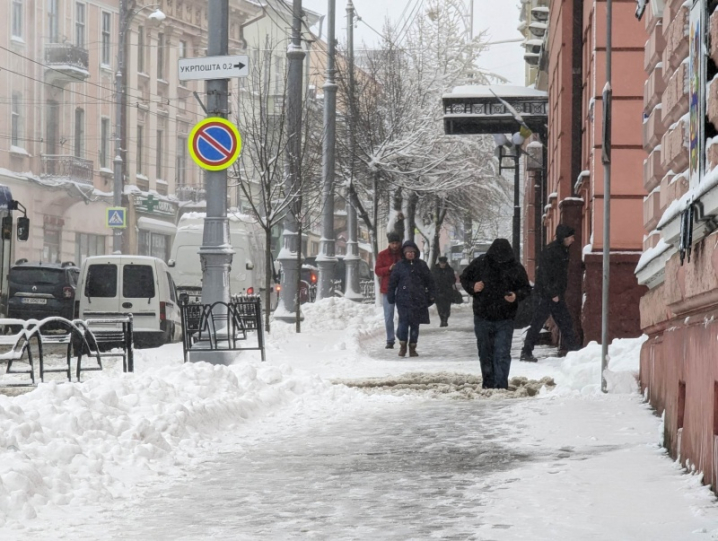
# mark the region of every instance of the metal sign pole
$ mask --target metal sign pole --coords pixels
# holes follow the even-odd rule
[[[203,236],[203,243],[199,251],[200,259],[203,272],[202,283],[202,303],[206,305],[218,302],[228,303],[230,298],[229,283],[229,273],[232,261],[233,251],[230,245],[227,212],[227,176],[226,169],[205,171],[205,178],[207,205]],[[209,0],[208,25],[210,29],[208,43],[208,57],[226,55],[228,51],[229,0]],[[228,81],[224,79],[207,80],[207,108],[209,116],[226,118],[228,114]],[[207,351],[195,357],[190,356],[191,360],[201,360],[216,364],[228,364],[233,356],[220,351]]]
[[[612,0],[607,0],[606,11],[607,20],[606,25],[607,30],[606,39],[606,82],[603,92],[603,139],[602,160],[604,169],[603,256],[602,305],[602,339],[601,362],[601,388],[604,393],[608,391],[605,373],[608,367],[609,355],[608,351],[609,329],[609,305],[610,299],[609,295],[610,277],[610,215],[611,193],[611,125],[612,101],[611,74],[612,62]]]

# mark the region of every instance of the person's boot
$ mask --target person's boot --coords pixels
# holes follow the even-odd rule
[[[520,357],[520,361],[529,362],[538,362],[538,359],[532,354],[533,353],[528,351],[522,350]]]
[[[407,342],[405,341],[400,341],[399,344],[400,344],[400,348],[398,354],[401,357],[405,357],[407,353]]]
[[[387,342],[385,348],[386,349],[393,349],[394,347],[394,342]]]
[[[416,350],[417,345],[416,343],[412,343],[410,344],[409,345],[409,356],[412,357],[418,357],[419,355]]]

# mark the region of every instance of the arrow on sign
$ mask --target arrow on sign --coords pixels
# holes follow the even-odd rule
[[[245,64],[243,64],[240,62],[241,63],[234,64],[233,68],[234,67],[240,69],[240,70],[244,68],[245,66]]]

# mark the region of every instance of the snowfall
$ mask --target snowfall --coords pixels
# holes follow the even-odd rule
[[[89,374],[82,383],[48,382],[17,396],[0,395],[0,540],[111,539],[311,539],[648,540],[718,540],[718,502],[699,476],[672,460],[661,445],[663,425],[637,386],[640,347],[644,339],[616,340],[611,346],[607,394],[600,389],[600,346],[594,343],[564,358],[552,357],[553,348],[537,348],[540,363],[512,362],[510,391],[481,391],[470,306],[454,306],[449,328],[439,328],[435,311],[430,325],[422,327],[417,358],[399,358],[394,350],[385,350],[382,309],[341,299],[328,299],[304,306],[301,333],[291,324],[272,321],[264,363],[257,352],[241,352],[232,366],[183,362],[181,343],[136,351],[135,373],[123,374],[120,363],[108,361],[104,371]],[[350,437],[355,445],[374,445],[381,436],[385,454],[413,453],[415,465],[400,472],[385,466],[378,476],[370,467],[372,460],[391,460],[355,450],[339,485],[322,495],[341,449],[340,442]],[[488,443],[489,434],[495,449],[522,460],[506,461],[489,453],[473,456],[475,466],[451,469],[424,467],[469,452],[466,447]],[[426,423],[453,424],[450,434],[424,446],[425,435],[409,421],[424,407]],[[226,480],[243,497],[228,507],[216,499],[229,499]],[[519,348],[522,330],[515,331],[514,346]],[[432,487],[443,487],[440,495],[428,496]],[[289,451],[305,453],[300,461]],[[435,425],[427,432],[444,434]]]

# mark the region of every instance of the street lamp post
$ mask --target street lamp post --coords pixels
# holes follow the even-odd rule
[[[294,322],[297,312],[296,304],[298,300],[297,280],[300,270],[297,254],[301,260],[301,243],[298,220],[299,210],[299,190],[301,186],[301,156],[302,148],[301,139],[302,135],[303,63],[305,55],[301,42],[302,22],[302,0],[292,0],[292,38],[287,50],[288,68],[287,99],[287,141],[285,153],[286,158],[284,187],[286,196],[292,198],[291,207],[285,214],[283,235],[284,245],[278,257],[282,267],[282,288],[278,307],[274,318]]]
[[[323,204],[322,235],[320,253],[316,260],[319,268],[319,284],[317,297],[319,300],[332,296],[333,292],[332,284],[337,260],[335,256],[334,217],[334,187],[335,165],[336,115],[336,103],[337,85],[334,80],[335,74],[335,21],[336,9],[335,0],[328,0],[328,24],[326,81],[323,87],[325,96],[324,103],[324,117],[325,137],[323,143]]]
[[[155,5],[140,7],[134,10],[128,10],[128,0],[120,0],[119,11],[119,36],[117,58],[117,71],[115,77],[115,103],[116,109],[115,122],[115,157],[113,161],[113,207],[120,207],[122,203],[122,198],[124,174],[124,162],[121,155],[122,151],[122,131],[124,123],[124,88],[126,35],[131,21],[137,14],[146,9],[152,9],[156,10],[147,17],[157,22],[163,21],[167,16]],[[122,253],[122,231],[116,227],[113,231],[113,253]]]
[[[516,140],[509,141],[504,135],[496,136],[496,141],[499,152],[499,172],[502,173],[504,169],[513,169],[514,175],[513,198],[512,244],[514,255],[517,261],[521,260],[520,240],[521,236],[521,218],[520,195],[520,158],[522,151],[520,141]],[[514,163],[513,167],[503,167],[503,158],[512,158]],[[507,147],[513,150],[512,154],[503,153]]]

